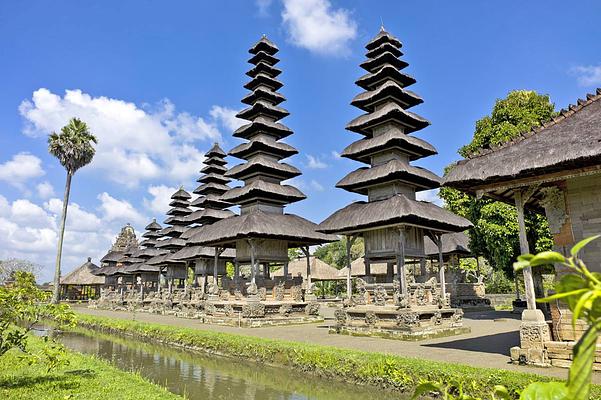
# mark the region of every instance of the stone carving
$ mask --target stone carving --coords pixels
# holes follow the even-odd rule
[[[310,302],[312,303],[308,303],[305,309],[305,314],[308,315],[318,315],[320,306],[319,303],[315,302]]]
[[[442,315],[440,311],[436,311],[432,317],[431,316],[431,321],[433,325],[441,325],[442,323]]]
[[[544,208],[547,219],[549,223],[549,229],[552,234],[556,234],[560,233],[561,229],[567,218],[565,199],[563,191],[556,187],[546,187],[539,190],[545,195],[541,201]]]
[[[291,295],[293,300],[297,302],[301,302],[303,301],[302,288],[300,285],[296,285],[291,287]]]
[[[234,316],[235,313],[233,308],[231,304],[226,304],[223,309],[224,313],[229,317]]]
[[[375,313],[373,312],[366,312],[365,317],[366,324],[371,326],[375,326],[379,319]]]
[[[284,281],[280,281],[274,288],[274,297],[276,301],[283,301],[284,299],[285,289],[285,285]]]
[[[218,295],[221,300],[227,301],[229,299],[229,295],[230,295],[228,290],[219,290],[219,294]]]
[[[264,287],[262,287],[258,289],[258,296],[261,301],[265,301],[266,299],[266,288]]]
[[[242,291],[238,288],[237,287],[234,291],[234,298],[237,300],[241,300],[243,297]]]
[[[417,305],[422,306],[426,304],[427,302],[427,298],[426,293],[424,287],[421,285],[416,288],[416,289],[414,293],[415,301]]]
[[[452,323],[461,323],[463,319],[463,314],[464,316],[463,310],[459,309],[457,309],[453,315],[452,314],[451,319]]]
[[[398,293],[398,297],[396,303],[396,304],[399,309],[406,309],[410,307],[409,298],[408,300],[407,296],[400,294],[400,292]]]
[[[396,320],[396,324],[399,326],[404,326],[415,327],[419,326],[419,314],[414,312],[407,312],[405,313],[401,313],[397,315]]]
[[[381,285],[377,285],[375,289],[374,290],[374,298],[373,303],[376,305],[380,306],[384,306],[386,303],[386,298],[387,294],[385,288]]]
[[[547,324],[522,324],[520,331],[520,340],[522,344],[522,347],[528,347],[523,344],[527,342],[531,344],[542,344],[542,342],[550,340],[550,336],[548,326]]]
[[[336,309],[334,315],[338,326],[339,325],[343,325],[346,323],[347,319],[347,313],[342,309]]]
[[[209,302],[206,302],[204,307],[206,314],[211,315],[215,315],[217,311],[216,307],[213,303]]]
[[[250,302],[248,303],[243,305],[242,310],[242,317],[249,318],[263,317],[265,314],[265,305],[259,302]]]
[[[251,282],[248,287],[247,289],[247,293],[252,296],[257,295],[258,293],[258,289],[256,283],[252,282]]]
[[[280,306],[278,311],[280,315],[285,316],[289,315],[292,311],[292,308],[290,304],[284,304]]]

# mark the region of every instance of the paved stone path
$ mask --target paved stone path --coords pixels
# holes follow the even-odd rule
[[[322,313],[326,319],[324,323],[289,326],[250,328],[242,328],[204,324],[197,320],[145,313],[133,313],[121,311],[99,310],[76,306],[76,311],[86,314],[139,321],[237,334],[274,339],[313,343],[351,349],[401,355],[407,357],[435,360],[481,367],[486,367],[533,373],[555,377],[566,378],[568,370],[553,367],[547,368],[514,365],[509,362],[509,349],[519,344],[519,317],[508,312],[496,311],[465,314],[464,325],[471,328],[471,333],[444,338],[431,339],[418,342],[408,342],[377,338],[343,336],[328,333],[328,326],[334,324],[333,315],[334,309],[322,306]],[[592,380],[601,385],[601,373],[595,373]]]

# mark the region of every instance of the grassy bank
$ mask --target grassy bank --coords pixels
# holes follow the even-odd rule
[[[20,353],[14,349],[0,357],[0,399],[28,399],[44,400],[57,399],[76,399],[97,400],[112,399],[135,399],[174,400],[183,398],[169,392],[165,389],[146,380],[134,373],[122,371],[104,361],[94,357],[68,351],[66,357],[70,364],[47,374],[45,364],[35,364],[31,366],[19,359]],[[42,340],[31,336],[29,343],[33,351],[40,350]]]
[[[502,370],[481,368],[383,354],[363,352],[332,347],[259,338],[164,325],[84,315],[78,315],[79,322],[82,326],[107,332],[130,335],[137,337],[185,347],[205,352],[241,358],[274,365],[288,367],[329,378],[340,379],[353,383],[367,384],[409,392],[418,384],[425,381],[459,382],[467,392],[488,398],[490,390],[494,385],[503,384],[517,397],[518,391],[534,381],[548,381],[552,379],[535,375]],[[594,398],[601,398],[601,390],[596,386],[593,390]]]

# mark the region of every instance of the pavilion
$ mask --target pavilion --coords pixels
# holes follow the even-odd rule
[[[522,254],[530,253],[523,211],[528,210],[546,215],[554,241],[554,249],[567,255],[571,246],[582,239],[601,233],[601,121],[601,88],[594,93],[562,110],[550,121],[525,133],[505,144],[488,149],[483,149],[480,153],[459,162],[448,172],[444,184],[479,197],[487,196],[516,206]],[[527,309],[522,313],[521,347],[512,349],[512,359],[535,364],[566,365],[572,347],[559,346],[563,351],[557,351],[556,341],[576,339],[570,325],[569,311],[563,305],[552,304],[553,331],[550,332],[543,313],[537,309],[532,271],[528,268],[523,270],[526,289]],[[591,242],[579,255],[592,271],[601,272],[601,240]],[[580,323],[577,332],[582,332],[584,324]],[[562,268],[556,267],[556,273],[563,274]]]
[[[91,257],[88,257],[86,262],[72,271],[60,280],[60,297],[64,300],[92,300],[98,298],[100,295],[100,290],[105,281],[104,277],[96,275],[96,272],[101,268],[91,261]]]
[[[336,238],[316,231],[317,224],[295,215],[284,213],[284,206],[304,199],[305,195],[295,187],[281,182],[298,176],[302,173],[294,166],[280,161],[298,152],[295,148],[280,141],[294,133],[279,121],[290,113],[279,106],[286,98],[277,91],[284,85],[276,78],[282,71],[275,66],[280,60],[274,56],[278,51],[278,47],[264,36],[248,51],[252,56],[249,61],[253,66],[246,74],[252,78],[244,87],[251,92],[241,100],[249,106],[239,112],[237,117],[250,122],[236,130],[233,136],[247,141],[233,148],[229,154],[245,161],[229,169],[225,176],[244,182],[243,186],[232,188],[221,197],[223,201],[240,206],[240,215],[224,219],[204,227],[189,239],[190,244],[216,247],[216,260],[221,249],[236,248],[236,257],[233,288],[222,291],[224,297],[233,294],[236,300],[213,301],[208,313],[213,315],[215,320],[223,321],[232,314],[232,310],[241,310],[243,317],[250,321],[267,320],[271,323],[302,322],[312,315],[316,315],[318,308],[311,304],[312,290],[309,273],[305,285],[305,296],[301,295],[303,290],[290,280],[277,281],[270,277],[270,265],[275,264],[283,265],[284,277],[288,277],[288,249],[300,247],[308,257],[308,246],[336,240]],[[240,275],[241,264],[250,264],[250,281],[245,281]],[[291,290],[289,299],[285,292],[287,288]],[[268,289],[273,291],[270,296],[266,293]]]
[[[342,156],[369,165],[350,172],[335,185],[352,193],[367,195],[368,201],[355,202],[333,213],[318,226],[320,232],[347,236],[347,283],[348,307],[339,314],[337,332],[386,335],[403,339],[423,337],[433,334],[455,334],[461,331],[461,311],[449,307],[450,302],[446,292],[441,239],[444,233],[464,231],[472,225],[469,221],[431,203],[416,200],[416,192],[438,188],[442,179],[427,169],[413,166],[412,162],[438,153],[431,144],[412,135],[431,124],[426,119],[408,110],[424,101],[420,96],[405,88],[416,82],[414,78],[400,71],[409,65],[402,59],[401,42],[382,27],[379,33],[366,44],[366,60],[360,66],[368,72],[357,80],[356,84],[364,90],[353,99],[350,104],[366,112],[347,124],[346,129],[364,136],[343,149]],[[359,236],[363,237],[365,245],[365,273],[370,276],[371,263],[396,264],[396,284],[391,279],[388,285],[370,286],[370,282],[361,281],[359,297],[354,299],[351,280],[352,266],[350,259],[350,249],[354,240]],[[425,264],[424,239],[427,235],[438,245],[440,262],[439,277],[422,284],[407,282],[405,258],[421,260]],[[430,319],[432,324],[419,321]]]

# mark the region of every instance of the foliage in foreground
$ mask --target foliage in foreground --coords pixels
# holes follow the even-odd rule
[[[14,276],[15,281],[9,285],[0,287],[0,360],[10,349],[18,349],[21,358],[31,364],[43,362],[49,371],[64,363],[63,354],[63,346],[49,338],[44,338],[45,346],[38,346],[38,351],[34,352],[30,350],[28,343],[31,331],[40,320],[45,318],[54,320],[60,326],[75,326],[75,315],[67,305],[48,304],[49,295],[38,289],[33,274],[22,271],[15,271]]]
[[[78,322],[84,327],[119,334],[131,335],[138,338],[183,346],[205,352],[226,355],[274,365],[283,366],[332,379],[341,379],[350,383],[367,384],[408,392],[427,381],[454,382],[477,396],[489,395],[489,388],[502,384],[506,386],[509,394],[513,399],[518,398],[518,390],[536,381],[549,381],[553,379],[531,374],[517,373],[512,371],[482,368],[382,354],[343,349],[335,347],[260,338],[194,329],[85,315],[78,315]],[[601,394],[601,389],[595,388],[596,393]]]
[[[64,354],[69,366],[62,366],[48,373],[43,365],[37,364],[31,366],[22,360],[18,351],[12,350],[0,358],[0,399],[42,400],[59,399],[77,399],[94,400],[117,399],[148,399],[152,400],[183,399],[163,388],[147,381],[137,374],[122,371],[106,362],[94,357],[68,351]],[[42,339],[32,336],[29,340],[29,345],[33,352],[41,352],[45,345]]]

